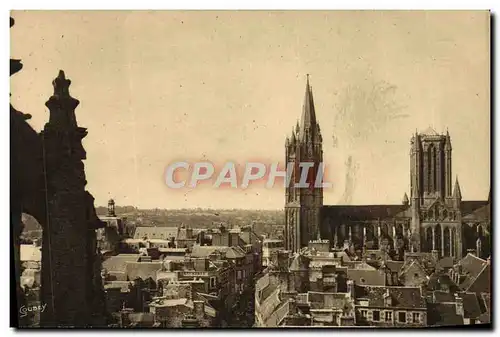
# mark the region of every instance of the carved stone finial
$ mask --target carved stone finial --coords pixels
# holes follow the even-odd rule
[[[56,79],[52,82],[54,89],[54,96],[61,97],[68,97],[69,95],[69,86],[71,85],[71,81],[68,79],[66,79],[65,74],[63,70],[60,70],[58,75]]]

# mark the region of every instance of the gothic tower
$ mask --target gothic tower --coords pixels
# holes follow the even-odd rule
[[[322,138],[319,125],[316,118],[313,95],[309,82],[309,76],[307,77],[306,89],[301,120],[292,131],[291,138],[287,137],[285,146],[286,154],[286,163],[293,166],[293,170],[289,184],[286,188],[285,213],[285,245],[287,249],[295,252],[308,245],[309,241],[319,238],[320,211],[323,205],[323,190],[320,184],[316,185],[316,180],[323,161]],[[302,185],[305,179],[306,184]]]
[[[47,221],[43,232],[42,263],[42,301],[48,305],[42,315],[42,327],[85,327],[103,324],[103,291],[98,287],[100,283],[100,258],[97,253],[96,230],[102,224],[98,219],[93,206],[93,198],[85,189],[86,181],[83,161],[87,157],[81,141],[87,134],[86,129],[78,126],[74,110],[80,104],[78,100],[70,96],[69,89],[71,81],[65,78],[64,72],[60,71],[58,77],[53,81],[54,93],[46,103],[50,111],[50,117],[41,134],[43,149],[43,160],[46,183]]]
[[[431,128],[421,133],[416,132],[411,141],[410,168],[411,192],[411,211],[412,215],[411,230],[411,247],[413,251],[435,252],[440,256],[461,256],[461,216],[460,211],[461,197],[458,178],[453,188],[452,183],[452,151],[450,135],[447,131],[445,135],[439,134]]]

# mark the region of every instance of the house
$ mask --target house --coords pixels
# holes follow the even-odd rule
[[[468,292],[473,292],[478,294],[483,293],[491,293],[491,268],[489,258],[488,260],[484,260],[474,255],[469,253],[452,268],[449,273],[452,280],[457,284],[461,291]]]
[[[419,327],[426,326],[427,322],[427,306],[421,288],[417,287],[385,286],[363,286],[351,285],[349,291],[354,293],[355,300],[356,326],[402,327]]]

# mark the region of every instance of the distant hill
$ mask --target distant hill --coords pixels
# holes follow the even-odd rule
[[[194,228],[211,228],[218,227],[221,222],[227,227],[253,225],[257,233],[269,233],[283,226],[284,222],[284,210],[255,210],[233,209],[177,209],[173,210],[155,209],[138,209],[132,206],[116,206],[115,211],[118,216],[126,217],[128,222],[133,222],[137,226],[157,226],[176,227],[182,224],[188,225]],[[96,210],[98,215],[107,215],[107,207],[98,207]]]

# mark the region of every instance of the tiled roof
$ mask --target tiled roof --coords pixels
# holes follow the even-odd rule
[[[145,236],[149,239],[163,239],[167,240],[171,238],[176,238],[178,231],[177,227],[136,227],[134,235],[134,239],[143,239]]]
[[[233,259],[238,258],[242,258],[246,256],[245,252],[239,247],[215,246],[204,246],[194,245],[191,254],[192,257],[206,257],[210,256],[213,252],[219,251],[226,254],[226,258]]]
[[[435,303],[446,303],[455,302],[455,297],[451,293],[443,291],[438,290],[433,292],[434,302]]]
[[[370,270],[356,269],[347,269],[347,277],[355,282],[355,284],[362,285],[382,286],[386,285],[386,277],[384,272],[374,269]]]
[[[156,273],[160,270],[162,266],[162,262],[130,262],[126,264],[126,271],[127,279],[132,281],[138,278],[145,280],[152,277],[152,280],[156,281]]]
[[[470,318],[474,319],[478,318],[481,314],[482,313],[480,307],[478,299],[475,293],[459,293],[458,296],[463,299],[464,315],[465,318]]]
[[[369,286],[355,286],[355,297],[369,299],[369,307],[385,307],[384,295],[388,289],[392,302],[391,308],[405,308],[426,309],[426,303],[425,299],[422,295],[420,288],[414,287]]]
[[[481,259],[474,255],[469,253],[461,260],[458,263],[463,269],[466,273],[469,273],[473,275],[478,275],[479,273],[483,268],[486,263],[486,260]]]
[[[429,326],[454,326],[463,325],[464,323],[463,317],[456,314],[456,304],[452,303],[428,303],[428,309],[427,322]]]
[[[349,299],[347,293],[333,293],[313,292],[309,291],[307,294],[307,300],[310,304],[311,309],[339,309],[344,310],[349,307],[349,302],[348,304]]]
[[[361,221],[365,220],[372,221],[378,219],[385,219],[397,217],[408,217],[412,215],[408,213],[409,207],[404,205],[357,205],[353,206],[323,206],[322,208],[325,212],[325,216],[332,219],[354,221]]]
[[[124,273],[126,269],[126,264],[129,262],[136,262],[140,259],[140,254],[120,254],[118,255],[109,257],[109,258],[102,262],[102,268],[107,270],[109,272],[117,272]]]
[[[487,292],[487,293],[491,292],[491,267],[488,262],[484,267],[474,279],[468,277],[471,281],[469,286],[465,286],[465,282],[460,286],[463,289],[470,292],[480,293]]]
[[[488,292],[490,288],[490,269],[488,263],[484,260],[477,257],[469,253],[463,259],[459,261],[458,265],[462,267],[462,274],[467,275],[463,282],[459,286],[460,288],[466,291],[470,290],[473,287],[478,289],[473,291],[482,292]]]
[[[443,285],[444,286],[448,287],[450,291],[454,292],[454,291],[458,290],[458,288],[456,284],[450,279],[449,275],[436,272],[431,275],[427,284],[427,289],[431,291],[434,290],[441,290]]]
[[[488,204],[488,200],[482,200],[480,201],[462,201],[461,204],[461,209],[462,217],[466,217],[471,214],[475,212],[477,210]]]
[[[486,204],[474,210],[468,214],[462,217],[462,220],[466,221],[470,220],[483,221],[487,221],[491,219],[491,209],[490,204]]]
[[[37,261],[37,262],[41,261],[41,247],[34,246],[33,244],[21,244],[20,247],[20,260],[24,262],[25,261]]]

